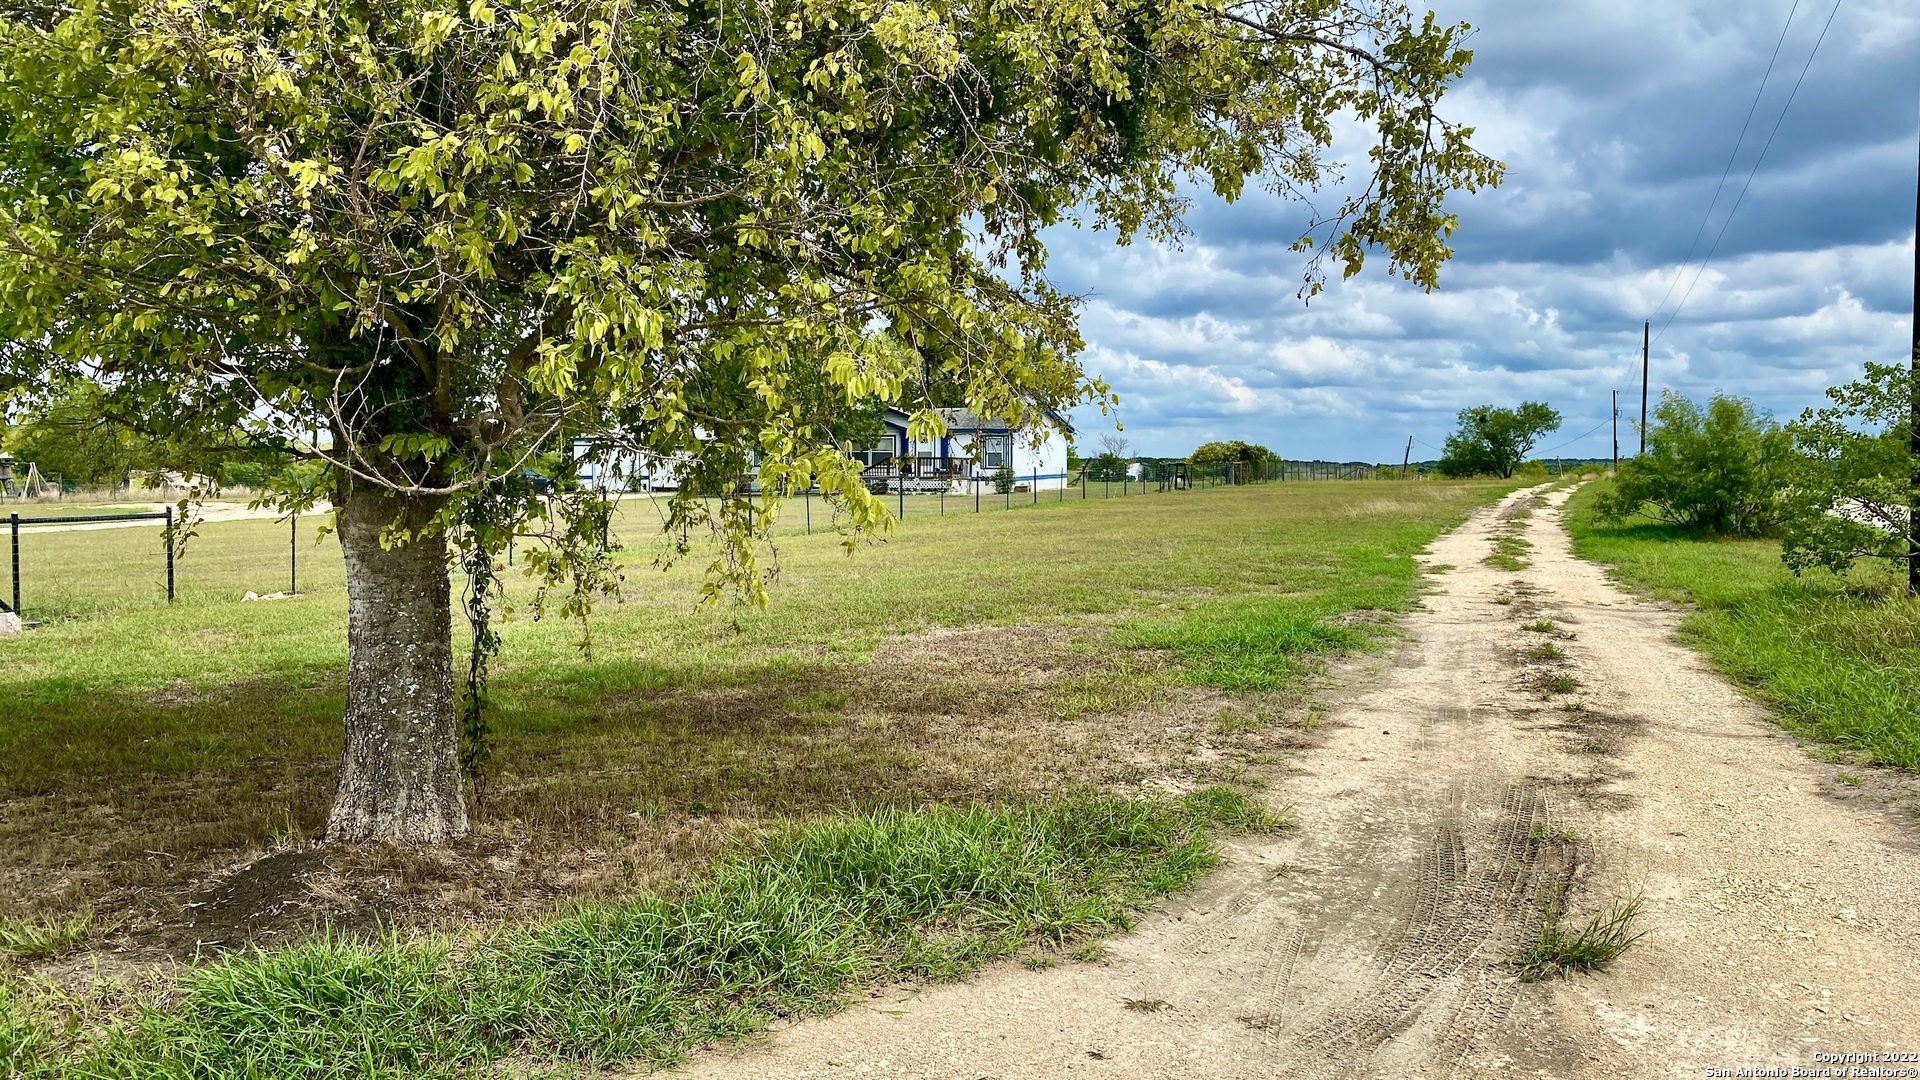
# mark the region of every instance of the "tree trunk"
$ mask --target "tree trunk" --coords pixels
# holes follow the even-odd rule
[[[452,668],[450,579],[445,534],[398,538],[384,547],[380,537],[389,528],[417,531],[427,526],[446,500],[413,498],[343,482],[337,518],[348,586],[348,676],[344,746],[337,794],[327,827],[327,840],[415,845],[442,842],[469,833],[459,761],[459,732]]]

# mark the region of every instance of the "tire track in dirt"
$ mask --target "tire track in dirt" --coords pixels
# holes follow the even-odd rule
[[[1300,829],[1279,838],[1231,841],[1228,864],[1190,897],[1113,943],[1109,960],[1035,973],[1005,964],[966,984],[881,994],[830,1019],[795,1024],[743,1048],[708,1052],[686,1070],[690,1077],[922,1077],[961,1080],[1064,1077],[1589,1077],[1702,1075],[1703,1068],[1807,1064],[1812,1048],[1857,1049],[1920,1036],[1920,915],[1897,899],[1920,883],[1910,825],[1815,794],[1821,769],[1671,638],[1677,617],[1667,607],[1634,603],[1569,553],[1552,500],[1523,491],[1434,542],[1428,561],[1445,566],[1393,664],[1333,708],[1329,740],[1273,774],[1273,799],[1300,811]],[[1645,893],[1647,938],[1606,974],[1550,984],[1518,984],[1504,957],[1538,928],[1543,899],[1568,888],[1574,919],[1607,897]],[[1533,566],[1515,574],[1482,563],[1501,531],[1523,531],[1534,546]],[[1838,875],[1816,891],[1807,876],[1847,860],[1882,872],[1870,884]],[[1561,627],[1551,651],[1521,625],[1543,617]],[[1803,939],[1818,910],[1841,925]],[[1553,689],[1561,675],[1579,686],[1572,694]],[[1876,949],[1882,968],[1861,966]]]

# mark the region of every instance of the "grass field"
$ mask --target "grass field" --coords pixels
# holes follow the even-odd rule
[[[1904,582],[1883,566],[1861,566],[1844,579],[1820,570],[1797,578],[1781,563],[1779,543],[1765,540],[1702,539],[1648,520],[1609,524],[1598,520],[1591,508],[1600,486],[1591,483],[1574,495],[1568,519],[1577,554],[1614,566],[1621,581],[1650,594],[1698,605],[1682,624],[1685,636],[1727,674],[1770,704],[1789,731],[1818,743],[1829,757],[1920,770],[1920,603],[1904,597]]]
[[[782,530],[779,581],[768,609],[696,609],[699,560],[660,570],[644,504],[624,509],[626,595],[593,616],[588,654],[578,625],[515,615],[494,673],[496,757],[471,839],[428,852],[315,848],[335,777],[344,659],[344,594],[330,541],[304,557],[300,598],[243,604],[284,570],[288,527],[265,520],[207,524],[181,561],[177,604],[153,596],[150,537],[134,529],[33,535],[40,593],[69,596],[67,615],[0,645],[0,687],[11,721],[0,728],[0,1070],[17,1075],[465,1075],[490,1063],[668,1061],[700,1042],[750,1032],[774,1017],[834,1008],[854,989],[883,979],[951,977],[1024,949],[1060,955],[1077,939],[1126,925],[1139,906],[1188,884],[1214,860],[1213,830],[1282,824],[1246,794],[1312,722],[1306,690],[1319,659],[1382,640],[1382,613],[1407,609],[1421,589],[1414,553],[1511,484],[1323,482],[1067,501],[987,514],[909,514],[899,534],[848,557],[830,534]],[[77,974],[110,957],[73,952],[105,945],[121,981]],[[4,953],[21,965],[70,987],[7,975]],[[200,961],[176,978],[151,974],[165,958]],[[97,1047],[74,1033],[114,1032]]]
[[[0,690],[13,720],[0,728],[0,916],[57,915],[92,909],[127,935],[178,951],[229,946],[313,919],[415,921],[462,910],[534,915],[569,900],[682,879],[741,834],[849,808],[929,802],[964,803],[1227,780],[1284,741],[1287,695],[1316,653],[1357,647],[1372,635],[1352,609],[1404,610],[1419,589],[1412,553],[1506,485],[1318,483],[1168,494],[909,520],[898,536],[847,557],[831,535],[783,536],[775,597],[767,610],[695,609],[699,562],[658,570],[641,506],[628,510],[625,599],[593,616],[591,654],[580,653],[581,627],[520,614],[507,622],[494,682],[497,754],[473,840],[428,858],[395,852],[317,853],[299,847],[322,826],[336,771],[344,659],[344,596],[332,541],[308,553],[298,599],[242,604],[239,592],[272,588],[286,558],[287,526],[264,521],[207,524],[180,564],[180,602],[168,606],[136,588],[153,570],[139,530],[47,533],[36,563],[73,595],[123,598],[0,644]],[[217,869],[277,851],[213,899],[193,891]],[[1210,686],[1247,692],[1226,704]]]

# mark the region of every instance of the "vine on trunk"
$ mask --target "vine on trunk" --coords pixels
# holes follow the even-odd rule
[[[465,543],[462,548],[461,563],[467,580],[461,597],[471,632],[467,671],[460,702],[460,767],[472,790],[476,807],[485,800],[488,762],[491,756],[490,731],[486,716],[489,661],[500,652],[502,640],[493,623],[493,600],[504,595],[494,560],[499,549],[499,527],[490,520],[489,509],[498,509],[498,503],[478,498],[467,503]]]

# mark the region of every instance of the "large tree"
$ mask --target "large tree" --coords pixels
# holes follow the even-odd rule
[[[1332,131],[1344,115],[1375,136],[1332,212],[1309,223],[1307,291],[1319,289],[1321,256],[1352,275],[1370,251],[1426,289],[1449,254],[1446,192],[1496,182],[1500,170],[1434,109],[1470,61],[1463,33],[1390,0],[745,0],[465,0],[0,0],[0,390],[20,394],[81,377],[156,436],[203,452],[268,445],[324,465],[325,483],[285,497],[330,499],[349,577],[348,681],[342,773],[327,835],[341,841],[437,842],[468,831],[462,768],[477,759],[478,678],[490,634],[478,633],[467,709],[455,689],[450,566],[469,570],[468,609],[483,612],[490,553],[532,516],[550,521],[557,542],[537,567],[578,608],[609,582],[604,506],[587,497],[537,500],[516,477],[531,456],[578,436],[683,459],[688,482],[669,517],[683,552],[697,527],[718,533],[710,590],[764,594],[757,535],[779,493],[816,484],[840,504],[849,542],[891,522],[828,435],[875,400],[912,409],[917,435],[938,430],[927,387],[959,388],[968,408],[1025,426],[1107,389],[1080,371],[1075,300],[1047,287],[1042,229],[1075,217],[1127,239],[1170,237],[1195,186],[1232,199],[1251,181],[1302,197],[1333,177]]]
[[[1458,415],[1458,428],[1447,437],[1438,469],[1446,477],[1464,477],[1489,474],[1509,479],[1541,437],[1559,428],[1562,421],[1559,413],[1544,403],[1525,402],[1515,408],[1477,406],[1462,410]]]

